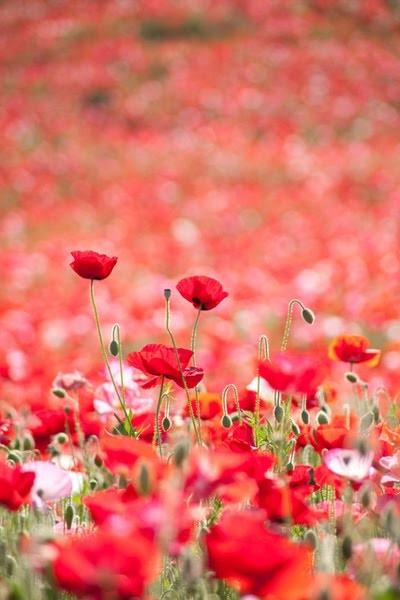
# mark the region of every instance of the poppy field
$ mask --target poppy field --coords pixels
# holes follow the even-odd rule
[[[0,12],[0,600],[395,600],[400,598],[400,143],[400,4],[391,0],[29,0],[2,0]]]

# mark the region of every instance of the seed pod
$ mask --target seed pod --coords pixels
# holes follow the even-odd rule
[[[89,481],[89,485],[91,490],[95,490],[96,489],[98,485],[98,481],[96,479],[92,479]]]
[[[317,537],[314,531],[310,529],[310,530],[307,531],[304,537],[304,541],[310,545],[312,549],[315,549],[317,546]]]
[[[149,470],[146,464],[142,464],[140,470],[139,475],[138,486],[138,490],[140,494],[145,496],[149,494],[151,490],[151,483]]]
[[[300,435],[300,429],[296,423],[292,420],[291,423],[291,427],[293,434],[297,436]]]
[[[115,357],[118,356],[119,352],[119,345],[117,341],[116,340],[112,340],[109,346],[109,351],[111,355]]]
[[[361,431],[365,431],[371,426],[374,421],[374,416],[372,412],[367,412],[369,413],[364,414],[360,421],[360,427]]]
[[[165,289],[164,290],[164,296],[165,300],[169,300],[171,296],[171,289],[167,289],[169,288]]]
[[[380,414],[379,407],[376,405],[374,405],[372,409],[373,414],[374,416],[374,420],[375,424],[378,424],[380,421]]]
[[[22,443],[23,450],[25,451],[29,451],[34,449],[35,447],[35,443],[33,438],[31,434],[27,433],[25,433]]]
[[[17,464],[21,462],[21,458],[20,457],[17,453],[13,452],[10,452],[8,455],[8,461],[12,461],[13,463]]]
[[[364,437],[363,439],[359,439],[357,443],[357,448],[360,453],[362,456],[366,456],[368,454],[369,450],[369,446],[366,439]]]
[[[162,421],[162,428],[164,432],[166,432],[170,430],[172,424],[170,419],[168,416],[164,416],[163,420]]]
[[[9,578],[10,577],[15,573],[17,565],[16,561],[14,557],[10,555],[7,555],[5,561],[5,566],[6,574]]]
[[[342,543],[342,555],[345,561],[349,560],[351,558],[352,554],[352,546],[353,546],[351,537],[347,535],[343,538]]]
[[[97,454],[95,455],[94,461],[95,465],[99,468],[103,465],[103,461],[101,457]]]
[[[228,414],[224,414],[221,420],[221,424],[224,428],[228,429],[231,428],[232,424],[232,420],[230,416]]]
[[[327,415],[327,414],[323,411],[322,410],[318,412],[317,417],[317,423],[320,425],[325,425],[329,423],[329,419]]]
[[[355,373],[351,372],[346,372],[345,374],[345,378],[351,383],[357,383],[359,380],[358,376]]]
[[[309,414],[307,410],[303,410],[301,413],[301,418],[304,424],[307,425],[309,422]]]
[[[64,433],[59,433],[56,438],[57,443],[60,444],[65,444],[68,440],[68,438],[66,434]]]
[[[370,490],[368,486],[366,486],[362,491],[361,489],[360,497],[360,501],[363,507],[367,510],[371,503],[371,494]]]
[[[277,405],[274,409],[274,414],[275,418],[278,423],[281,423],[282,419],[283,419],[284,413],[283,409],[281,405]]]
[[[174,458],[174,461],[177,467],[181,466],[188,455],[189,451],[189,447],[188,443],[184,440],[181,441],[176,444],[173,454]]]
[[[309,324],[313,324],[315,320],[315,315],[312,310],[308,308],[304,308],[302,311],[302,317],[305,322]]]
[[[74,507],[70,504],[68,504],[65,509],[64,514],[64,519],[67,529],[69,530],[71,529],[75,513]]]
[[[53,388],[52,390],[52,394],[57,397],[60,398],[64,398],[66,395],[66,393],[64,389],[60,388]]]

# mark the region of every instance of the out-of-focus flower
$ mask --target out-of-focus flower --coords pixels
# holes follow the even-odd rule
[[[372,463],[374,454],[370,451],[367,455],[361,454],[357,449],[345,449],[338,448],[329,450],[323,455],[323,459],[326,465],[332,472],[355,482],[360,482],[368,476]]]
[[[381,351],[377,349],[372,349],[368,347],[369,343],[368,339],[363,336],[353,335],[342,335],[334,338],[330,343],[328,351],[329,357],[333,360],[345,362],[350,364],[359,363],[366,363],[367,365],[372,367],[377,365],[381,355]]]
[[[56,465],[47,461],[33,461],[26,464],[21,468],[25,472],[33,472],[35,475],[35,480],[31,491],[33,502],[38,506],[42,506],[43,502],[58,500],[71,494],[73,489],[73,481],[69,472],[62,469]]]
[[[180,280],[176,287],[177,289],[183,297],[193,304],[195,308],[200,309],[204,311],[213,309],[224,299],[228,296],[228,293],[224,291],[220,282],[213,278],[205,276],[193,276]]]
[[[275,390],[283,392],[299,393],[308,395],[315,394],[317,388],[322,382],[326,374],[326,365],[318,359],[304,354],[285,352],[280,352],[272,356],[271,360],[266,360],[259,363],[259,372],[261,377],[266,380],[271,387]]]
[[[184,387],[183,376],[188,388],[193,388],[200,382],[203,377],[203,370],[200,368],[188,366],[193,355],[193,352],[187,349],[179,348],[175,351],[174,347],[168,347],[161,344],[148,344],[139,351],[130,353],[127,358],[129,364],[145,373],[150,378],[142,386],[146,388],[152,387],[158,384],[162,378],[173,380],[176,383],[181,387]],[[177,359],[176,352],[179,358],[179,364]]]
[[[35,478],[35,473],[32,471],[24,470],[18,465],[11,467],[4,462],[0,460],[0,504],[12,511],[16,511],[24,504],[28,503],[30,500],[30,496]]]
[[[103,280],[109,276],[117,262],[118,258],[116,257],[112,257],[92,251],[73,251],[71,253],[74,259],[70,266],[77,274],[83,278],[93,280]]]
[[[311,553],[306,546],[294,544],[284,537],[265,528],[266,514],[262,511],[232,511],[224,514],[220,522],[212,528],[205,538],[207,550],[209,568],[215,572],[217,577],[223,579],[242,594],[253,594],[261,598],[270,598],[296,600],[303,598],[302,592],[311,582]]]
[[[128,600],[132,598],[142,598],[147,585],[155,579],[159,571],[159,555],[156,546],[144,536],[119,535],[106,530],[101,530],[93,534],[80,537],[70,537],[59,540],[56,545],[59,551],[53,563],[53,572],[56,581],[61,588],[80,597],[96,600],[108,600],[111,595],[119,600]]]

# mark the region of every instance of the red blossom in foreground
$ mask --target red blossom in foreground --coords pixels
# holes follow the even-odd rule
[[[307,546],[294,544],[285,537],[265,529],[266,514],[262,511],[232,511],[224,514],[220,522],[212,528],[205,538],[209,568],[214,571],[217,577],[224,580],[242,594],[253,594],[261,598],[274,598],[274,600],[299,600],[303,598],[302,592],[311,582],[311,553]]]
[[[65,538],[59,541],[56,546],[59,551],[53,563],[53,571],[56,582],[63,589],[87,600],[108,600],[112,598],[120,600],[128,600],[134,598],[142,598],[148,584],[156,578],[160,567],[158,551],[155,545],[145,537],[140,536],[136,531],[135,536],[125,535],[118,535],[109,531],[101,530],[93,534],[81,537]]]
[[[187,349],[179,348],[175,351],[174,347],[168,347],[162,344],[147,344],[139,351],[130,353],[127,358],[128,364],[140,370],[150,378],[141,387],[149,388],[158,384],[162,378],[168,379],[173,381],[181,387],[184,387],[183,377],[188,388],[194,388],[202,379],[204,374],[202,369],[188,366],[193,355],[193,352]],[[178,353],[179,363],[177,358]]]
[[[224,299],[228,296],[228,293],[224,291],[220,282],[213,278],[205,276],[192,276],[179,281],[177,285],[177,289],[184,298],[193,304],[194,307],[205,311],[213,309]]]
[[[369,366],[376,366],[380,360],[381,350],[368,348],[369,344],[368,339],[363,336],[353,335],[342,335],[334,338],[330,343],[328,351],[329,357],[333,360],[340,361],[352,364],[355,363],[365,363]]]
[[[30,499],[30,495],[35,479],[35,473],[27,470],[23,471],[19,465],[12,467],[3,462],[0,462],[0,504],[12,511],[16,511],[24,504],[28,503]]]
[[[116,257],[112,257],[92,251],[73,251],[71,253],[74,259],[72,263],[70,263],[71,268],[82,278],[93,280],[103,280],[109,276],[117,262],[118,258]]]

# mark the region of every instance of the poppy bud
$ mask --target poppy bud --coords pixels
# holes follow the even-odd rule
[[[360,427],[361,431],[365,431],[371,426],[374,421],[374,416],[372,412],[367,412],[369,413],[364,414],[360,421]]]
[[[325,425],[329,423],[329,419],[326,413],[322,410],[320,411],[319,411],[316,418],[319,425]]]
[[[274,414],[275,418],[278,423],[281,423],[282,419],[283,419],[284,413],[283,409],[281,405],[277,405],[274,409]]]
[[[115,357],[118,356],[119,352],[119,345],[117,341],[116,340],[112,340],[109,346],[109,350],[111,355]]]
[[[343,538],[342,543],[342,547],[341,547],[343,559],[346,561],[350,559],[352,555],[352,546],[353,546],[351,537],[347,535]]]
[[[6,576],[11,577],[15,572],[17,564],[15,559],[12,555],[7,555],[5,559],[5,564]]]
[[[189,451],[189,447],[188,443],[184,440],[181,440],[176,446],[173,454],[175,463],[177,467],[181,466],[188,455]]]
[[[139,475],[138,486],[138,490],[140,494],[145,496],[149,494],[151,490],[151,484],[149,470],[146,464],[142,464],[140,470]]]
[[[290,473],[294,470],[294,467],[293,462],[289,461],[286,465],[286,470],[289,474]]]
[[[232,424],[232,420],[230,416],[228,414],[224,414],[221,420],[221,424],[224,428],[228,429],[231,428]]]
[[[309,415],[308,411],[304,409],[301,413],[301,418],[304,424],[307,425],[309,422]]]
[[[351,383],[357,383],[359,380],[358,376],[354,373],[349,371],[345,373],[345,378]]]
[[[95,455],[94,461],[95,465],[99,468],[103,465],[103,461],[101,457],[97,454]]]
[[[15,452],[10,452],[8,455],[8,461],[12,461],[15,464],[17,464],[21,462],[21,460],[20,455]]]
[[[314,531],[310,529],[310,530],[307,531],[304,537],[304,541],[310,545],[312,549],[315,549],[317,546],[317,537]]]
[[[380,421],[380,414],[379,407],[376,405],[374,405],[372,409],[373,414],[374,416],[374,420],[375,424],[378,424]]]
[[[25,433],[22,443],[23,450],[26,451],[33,450],[35,446],[35,443],[33,438],[29,433]]]
[[[53,388],[52,390],[52,394],[57,397],[60,398],[64,398],[66,395],[66,391],[61,388]]]
[[[64,514],[64,519],[67,529],[69,530],[71,529],[75,513],[74,507],[70,504],[68,504],[65,509]]]
[[[396,535],[398,530],[396,517],[394,509],[393,504],[389,503],[385,509],[382,516],[384,527],[387,531],[392,536]]]
[[[302,313],[301,314],[304,321],[310,325],[314,323],[315,319],[315,315],[311,309],[305,307],[305,308],[302,309]]]
[[[56,438],[57,443],[60,444],[65,444],[68,440],[68,438],[66,434],[64,433],[59,433]]]
[[[366,509],[370,506],[371,500],[371,495],[370,490],[368,486],[365,487],[365,488],[361,490],[360,497],[360,501],[363,507]]]
[[[171,289],[167,289],[169,288],[165,289],[164,290],[164,296],[165,300],[167,300],[168,301],[171,297]]]
[[[291,423],[291,427],[293,434],[297,436],[300,435],[300,430],[297,424],[292,420]]]
[[[167,432],[171,427],[171,421],[169,417],[167,416],[165,416],[162,421],[162,428],[164,432]]]
[[[369,447],[366,440],[364,439],[360,439],[359,441],[358,439],[357,448],[358,450],[362,456],[366,456],[367,455],[369,451]]]

